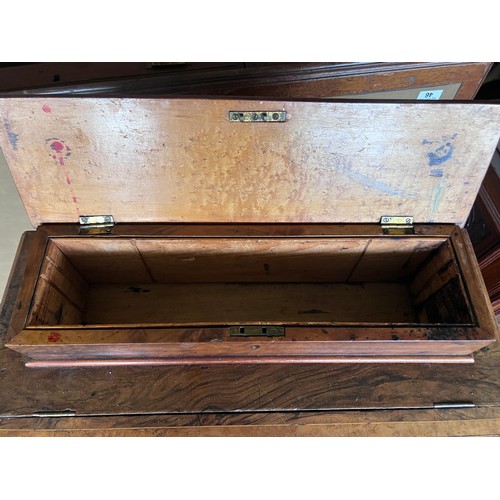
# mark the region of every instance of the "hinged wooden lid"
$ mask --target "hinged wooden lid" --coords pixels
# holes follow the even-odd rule
[[[316,222],[348,223],[379,222],[381,215],[411,215],[416,223],[431,222],[464,224],[477,194],[498,140],[500,131],[500,106],[492,104],[453,102],[392,103],[374,102],[304,102],[212,99],[79,98],[2,98],[0,102],[0,143],[32,223],[77,222],[81,215],[111,214],[117,222]],[[240,122],[234,112],[258,112],[259,121],[246,120]],[[276,119],[262,113],[279,113]]]

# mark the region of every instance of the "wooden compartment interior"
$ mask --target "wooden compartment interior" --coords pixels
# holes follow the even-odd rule
[[[125,238],[59,237],[49,241],[34,294],[27,323],[27,327],[158,326],[236,325],[243,324],[311,325],[353,324],[474,324],[474,317],[450,242],[446,238],[424,237],[206,238]]]

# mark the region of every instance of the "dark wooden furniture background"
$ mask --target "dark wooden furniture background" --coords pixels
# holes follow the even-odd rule
[[[500,143],[492,159],[491,164],[472,210],[466,227],[469,232],[490,297],[498,321],[500,322]],[[476,100],[500,100],[500,63],[496,62],[492,67],[476,96]]]
[[[99,63],[39,63],[19,65],[0,65],[0,94],[4,96],[15,95],[147,95],[163,96],[172,95],[213,95],[239,97],[260,96],[270,98],[320,98],[370,94],[386,92],[383,98],[399,98],[415,99],[420,88],[445,88],[442,99],[473,99],[492,64],[483,62],[463,63],[403,63],[381,63],[338,62],[334,63]]]
[[[26,254],[19,253],[1,307],[0,327],[0,435],[345,435],[500,435],[500,347],[486,348],[476,356],[476,364],[432,366],[428,364],[403,365],[357,364],[238,366],[200,366],[37,369],[26,368],[16,353],[5,348],[5,328],[15,307],[20,278],[26,266]],[[459,84],[453,99],[472,99],[490,67],[488,63],[414,63],[259,65],[241,63],[222,67],[218,65],[183,65],[167,67],[142,65],[142,70],[128,68],[130,77],[125,78],[123,69],[88,66],[89,77],[83,77],[83,66],[72,66],[72,75],[59,65],[33,66],[6,67],[0,70],[16,77],[3,79],[2,95],[83,93],[97,95],[120,93],[155,94],[182,94],[255,95],[293,97],[319,97],[358,94]]]
[[[497,147],[492,163],[488,170],[466,226],[471,237],[485,283],[496,315],[500,320],[500,151]]]

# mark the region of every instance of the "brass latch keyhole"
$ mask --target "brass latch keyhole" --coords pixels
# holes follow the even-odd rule
[[[285,336],[285,328],[282,326],[256,325],[242,325],[238,326],[230,326],[230,336],[242,336],[246,337],[253,336]]]

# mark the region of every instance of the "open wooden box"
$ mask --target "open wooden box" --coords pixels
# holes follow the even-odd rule
[[[26,233],[21,244],[29,247],[30,257],[8,330],[8,347],[26,355],[30,366],[117,364],[316,362],[471,362],[471,353],[497,340],[498,330],[473,250],[463,227],[499,138],[500,107],[496,104],[449,102],[315,102],[206,99],[0,98],[2,121],[0,144],[36,232]]]

